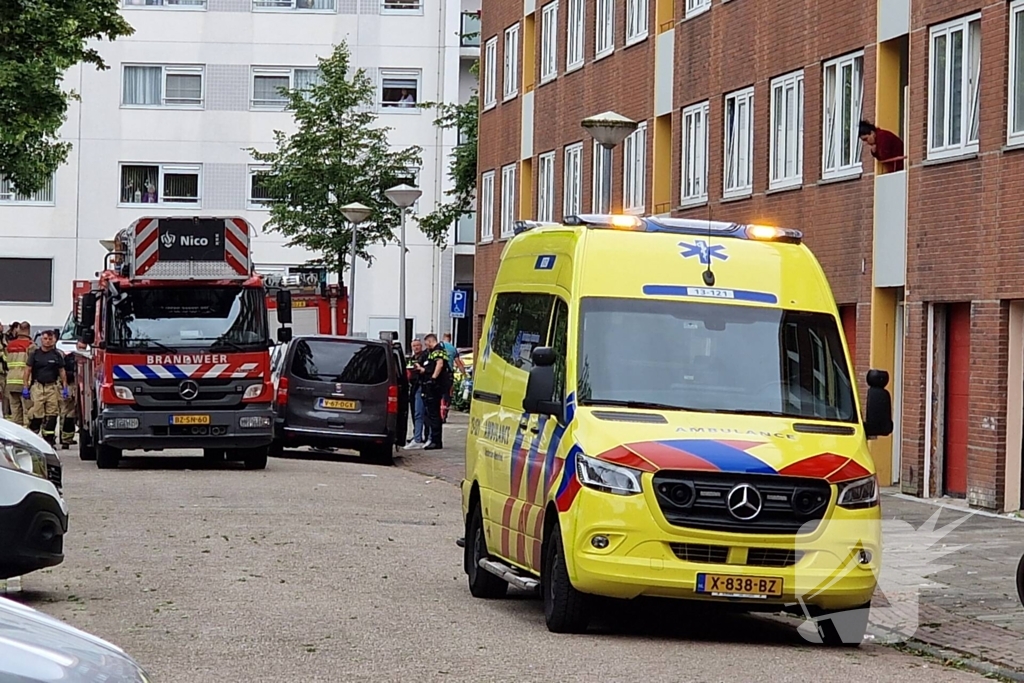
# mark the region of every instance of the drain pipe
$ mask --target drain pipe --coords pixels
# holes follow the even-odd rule
[[[435,101],[441,103],[446,102],[445,69],[448,48],[446,31],[447,5],[454,0],[439,0],[438,31],[437,94]],[[431,244],[432,261],[431,330],[437,330],[441,335],[440,287],[441,259],[444,252],[435,245]],[[435,126],[435,200],[434,207],[444,201],[443,182],[445,167],[444,161],[446,156],[443,152],[444,132],[442,128]]]

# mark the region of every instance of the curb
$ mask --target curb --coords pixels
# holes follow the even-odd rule
[[[894,644],[881,644],[894,649],[931,657],[940,661],[943,666],[950,668],[963,668],[990,677],[996,677],[1002,680],[1024,683],[1024,673],[982,660],[955,650],[933,646],[916,640],[911,639],[902,643]]]

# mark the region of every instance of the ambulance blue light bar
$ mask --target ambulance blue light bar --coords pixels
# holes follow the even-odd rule
[[[566,225],[634,231],[639,232],[664,232],[689,235],[703,235],[759,241],[768,241],[795,244],[801,244],[803,234],[800,230],[763,225],[733,223],[718,221],[662,217],[644,217],[616,214],[582,214],[566,217],[564,221]]]

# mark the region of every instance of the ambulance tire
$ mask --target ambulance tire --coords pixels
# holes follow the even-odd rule
[[[464,550],[464,563],[470,590],[472,595],[477,598],[488,599],[497,599],[506,597],[509,584],[501,578],[485,570],[479,566],[480,560],[488,558],[483,521],[479,503],[477,503],[471,512]]]
[[[121,449],[114,448],[100,443],[97,447],[97,455],[96,459],[97,467],[101,469],[116,469],[119,465],[122,455]]]
[[[79,454],[82,461],[95,461],[97,458],[96,446],[92,438],[92,435],[83,428],[80,432]]]
[[[262,470],[266,468],[270,449],[270,446],[250,449],[243,451],[243,461],[245,469],[250,470]]]
[[[856,648],[861,645],[868,623],[871,603],[869,602],[864,605],[846,610],[838,610],[831,613],[827,612],[816,619],[818,633],[824,645],[830,647],[843,647]]]
[[[577,591],[572,585],[568,575],[560,528],[557,522],[551,529],[545,545],[544,561],[542,572],[542,591],[546,624],[550,632],[559,633],[585,633],[590,620],[591,599],[589,595]]]

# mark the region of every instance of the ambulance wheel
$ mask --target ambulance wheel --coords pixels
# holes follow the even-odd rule
[[[82,461],[95,461],[97,457],[96,447],[91,434],[82,429],[80,433],[79,455]]]
[[[830,647],[845,647],[856,648],[860,646],[867,628],[870,611],[870,601],[864,605],[846,610],[840,610],[833,612],[825,612],[815,619],[817,630],[823,644]]]
[[[96,462],[99,469],[117,469],[122,455],[121,449],[114,448],[101,443],[97,447]]]
[[[464,563],[471,593],[475,598],[494,599],[505,597],[509,584],[501,578],[490,573],[483,569],[479,565],[480,560],[488,558],[482,515],[479,503],[471,511],[464,549]]]
[[[590,596],[576,590],[572,585],[568,575],[561,535],[560,527],[557,522],[550,531],[545,546],[544,561],[542,575],[542,587],[546,625],[552,633],[585,633],[590,620]]]
[[[270,447],[266,446],[264,447],[249,449],[244,452],[243,459],[245,469],[252,470],[261,470],[266,469]]]

